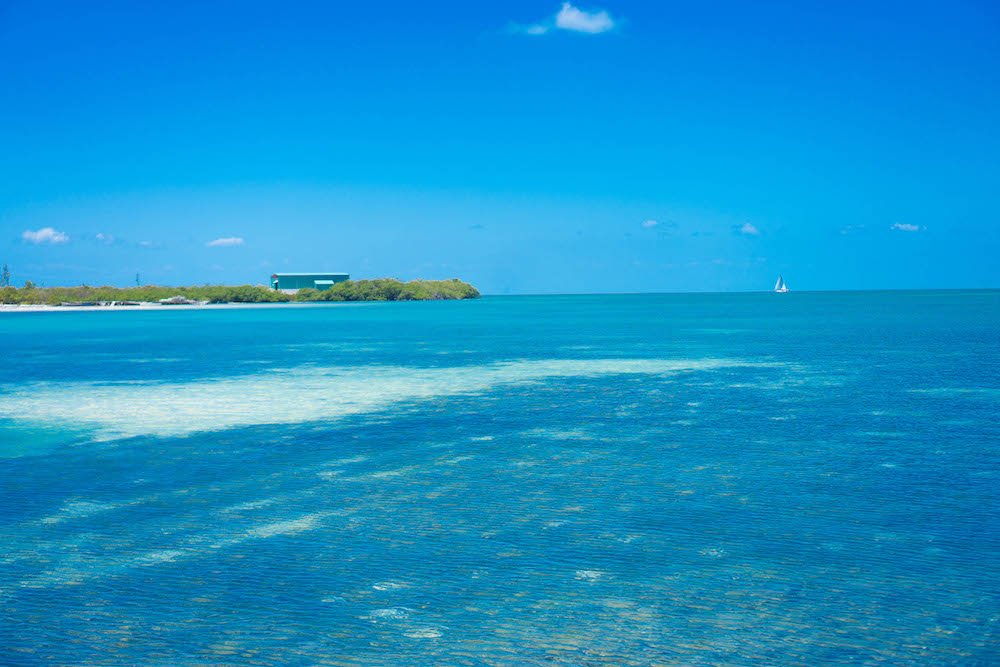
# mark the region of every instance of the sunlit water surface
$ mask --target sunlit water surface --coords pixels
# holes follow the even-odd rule
[[[600,665],[987,664],[1000,660],[1000,467],[1000,292],[949,292],[483,298],[474,302],[379,304],[162,312],[0,313],[0,665]]]

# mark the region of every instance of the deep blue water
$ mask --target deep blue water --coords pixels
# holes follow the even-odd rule
[[[156,312],[0,313],[0,665],[639,665],[1000,664],[1000,425],[1000,291],[483,298],[477,301]]]

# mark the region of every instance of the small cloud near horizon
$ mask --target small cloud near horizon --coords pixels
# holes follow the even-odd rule
[[[917,232],[921,231],[926,228],[920,226],[906,223],[895,223],[889,228],[894,231],[913,232]]]
[[[581,9],[568,2],[563,2],[561,8],[553,17],[540,22],[525,26],[514,24],[510,27],[512,32],[534,36],[546,35],[554,30],[561,30],[586,34],[599,34],[613,30],[617,24],[606,10],[597,10],[589,11]]]
[[[212,240],[205,244],[208,247],[232,247],[244,245],[244,239],[240,237],[223,237]]]
[[[654,219],[647,219],[641,223],[641,226],[646,229],[650,229],[655,227],[660,223]]]
[[[25,230],[22,234],[22,240],[36,245],[47,244],[63,244],[69,242],[70,238],[67,234],[59,231],[51,227],[47,227],[37,230]]]
[[[740,234],[748,236],[759,236],[761,232],[757,227],[752,224],[747,222],[740,226],[737,230]]]

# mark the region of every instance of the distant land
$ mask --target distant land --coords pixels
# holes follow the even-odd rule
[[[477,298],[481,295],[475,287],[459,279],[441,280],[414,280],[406,282],[390,278],[343,281],[323,290],[309,288],[301,289],[294,293],[287,293],[259,285],[156,286],[152,285],[123,288],[106,286],[36,287],[29,283],[22,287],[0,287],[0,304],[47,306],[91,306],[159,304],[166,305],[189,305],[196,304],[373,301],[403,301],[448,300]]]

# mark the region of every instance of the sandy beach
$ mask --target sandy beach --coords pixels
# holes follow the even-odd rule
[[[212,310],[246,309],[259,308],[287,308],[320,307],[332,305],[364,305],[360,302],[296,302],[250,303],[191,304],[167,305],[149,302],[136,306],[58,306],[35,304],[0,304],[0,313],[66,312],[112,312],[135,311]]]

